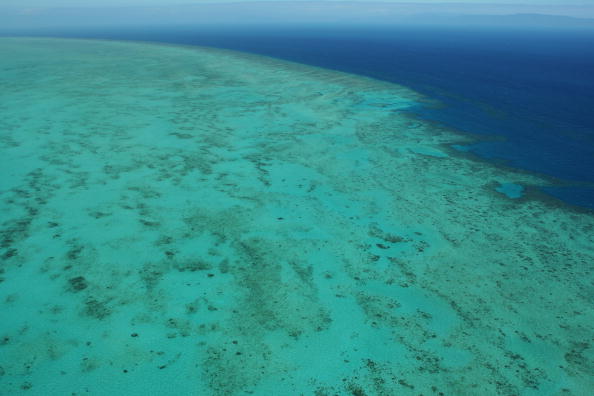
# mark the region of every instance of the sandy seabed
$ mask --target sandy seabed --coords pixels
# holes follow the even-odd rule
[[[0,395],[389,395],[590,395],[594,385],[594,215],[539,198],[529,188],[547,183],[539,177],[484,163],[450,148],[471,138],[412,117],[409,113],[425,99],[406,88],[347,74],[223,50],[134,43],[81,40],[0,38],[0,210],[2,223],[0,285]],[[504,194],[521,186],[527,187],[527,194]]]

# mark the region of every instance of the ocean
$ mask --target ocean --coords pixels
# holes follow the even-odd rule
[[[592,131],[590,117],[588,36],[582,32],[506,34],[492,31],[364,30],[321,29],[312,26],[300,29],[199,31],[180,28],[93,32],[61,32],[62,36],[109,38],[113,40],[18,37],[0,37],[0,324],[0,392],[12,395],[312,395],[321,396],[464,395],[533,396],[586,395],[593,389],[594,279],[594,214],[591,210]]]
[[[573,205],[594,210],[594,41],[594,30],[562,29],[521,29],[422,27],[325,27],[310,25],[282,27],[222,27],[214,30],[184,27],[51,32],[60,36],[90,37],[114,39],[142,40],[233,49],[366,76],[407,86],[427,96],[428,103],[413,110],[418,116],[435,121],[461,132],[475,135],[476,142],[460,148],[495,163],[551,176],[550,184],[535,189]]]

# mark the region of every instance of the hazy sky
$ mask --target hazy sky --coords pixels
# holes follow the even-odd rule
[[[90,6],[94,7],[99,6],[164,6],[178,4],[224,3],[253,1],[255,0],[0,0],[1,6],[36,7],[74,6],[79,7]],[[448,1],[440,0],[383,0],[383,2],[400,3],[466,3],[483,4],[487,3],[492,4],[524,4],[573,5],[594,5],[594,0],[492,0],[452,0]],[[360,2],[378,2],[378,0],[349,0]],[[259,0],[262,1],[288,1],[286,0]],[[335,0],[317,0],[320,1],[337,1]]]
[[[479,20],[476,16],[499,16],[519,14],[537,14],[561,17],[594,18],[594,0],[383,0],[258,0],[48,0],[0,0],[0,29],[44,27],[55,26],[65,27],[74,26],[112,26],[185,24],[190,25],[244,24],[281,23],[287,22],[384,24],[411,23],[469,23],[468,19],[461,21],[444,21],[443,16],[458,15],[475,16],[475,23],[494,23],[483,19]],[[516,24],[532,24],[532,21],[516,20]],[[594,28],[594,22],[589,23],[589,27]],[[574,24],[578,22],[570,21],[565,23]]]

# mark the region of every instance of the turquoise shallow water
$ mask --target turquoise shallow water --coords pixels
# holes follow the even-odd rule
[[[465,140],[454,132],[409,117],[408,110],[423,98],[408,89],[360,77],[228,51],[134,43],[47,39],[0,39],[0,85],[2,260],[0,291],[0,386],[2,394],[253,395],[587,395],[594,386],[594,287],[594,217],[541,200],[516,187],[540,185],[538,177],[478,163],[449,147]]]

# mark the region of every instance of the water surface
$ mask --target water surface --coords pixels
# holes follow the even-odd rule
[[[543,185],[539,177],[475,161],[450,146],[465,143],[465,137],[410,115],[425,98],[406,88],[362,77],[229,51],[133,43],[50,39],[0,39],[0,63],[2,266],[0,289],[0,379],[3,392],[11,395],[112,394],[254,395],[398,395],[439,394],[530,395],[587,394],[594,386],[592,283],[594,258],[593,215],[526,195],[517,197],[499,192],[500,187]]]
[[[421,116],[475,136],[477,140],[467,146],[469,151],[495,163],[547,175],[553,178],[541,190],[570,204],[594,210],[594,109],[594,31],[587,29],[545,29],[421,27],[406,26],[394,27],[290,25],[277,26],[201,28],[197,27],[172,27],[61,31],[49,32],[55,35],[143,40],[229,48],[367,76],[407,86],[426,95],[426,102],[410,110]]]

